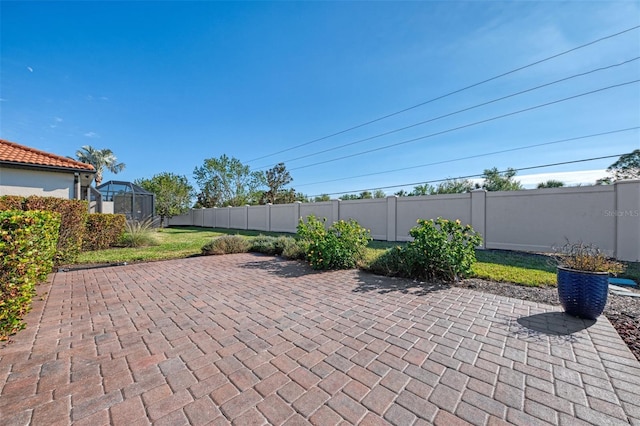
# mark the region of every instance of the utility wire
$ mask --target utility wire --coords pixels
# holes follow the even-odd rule
[[[397,188],[405,186],[411,186],[423,184],[442,182],[453,179],[466,179],[480,177],[484,176],[484,173],[471,175],[461,176],[454,178],[437,179],[437,180],[424,181],[379,187],[354,190],[321,194],[312,195],[309,197],[313,197],[325,195],[333,195],[355,193],[373,190],[377,190]],[[585,159],[562,162],[519,168],[510,170],[519,171],[527,170],[550,167],[554,166],[586,162],[604,159],[619,157],[625,153],[599,157],[594,157]],[[502,170],[497,173],[505,173],[509,170]]]
[[[613,85],[572,96],[534,106],[482,120],[455,127],[423,136],[414,138],[388,145],[356,153],[314,163],[289,169],[291,171],[311,167],[362,155],[391,148],[448,133],[458,130],[471,127],[533,110],[556,104],[581,97],[624,86],[640,82],[640,79],[630,81]]]
[[[640,56],[618,63],[577,74],[527,89],[507,95],[462,109],[432,118],[416,123],[362,139],[351,142],[345,144],[304,155],[283,161],[283,162],[288,163],[298,160],[314,156],[346,147],[351,146],[402,131],[428,123],[432,122],[455,115],[510,98],[546,87],[575,78],[591,74],[596,72],[605,70],[624,65],[640,59]],[[267,168],[273,165],[257,167],[258,170]]]
[[[428,100],[392,113],[377,118],[322,137],[314,139],[304,143],[247,161],[247,163],[270,157],[299,148],[345,133],[405,112],[470,89],[528,68],[545,62],[600,42],[626,33],[640,28],[640,24],[613,34],[608,35],[592,41],[567,50],[548,57],[517,68],[495,76]]]
[[[639,126],[615,130],[594,134],[586,135],[553,141],[497,151],[440,161],[424,164],[370,173],[322,181],[300,184],[296,185],[296,187],[300,187],[349,180],[358,178],[391,173],[444,164],[494,155],[504,153],[527,149],[561,143],[585,139],[595,137],[608,135],[640,129],[640,126]]]

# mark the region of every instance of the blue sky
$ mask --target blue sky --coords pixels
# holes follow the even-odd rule
[[[640,2],[635,1],[315,2],[0,2],[0,138],[69,157],[82,145],[111,149],[128,167],[117,176],[106,172],[105,179],[132,180],[167,171],[192,178],[193,170],[206,159],[226,154],[260,171],[283,161],[294,178],[291,186],[308,195],[343,193],[380,188],[389,194],[420,182],[482,173],[484,168],[519,168],[626,153],[640,147],[639,129],[467,159],[463,158],[640,126],[640,85],[636,82],[456,130],[469,124],[640,79],[640,28],[625,33],[357,129],[313,143],[309,142],[424,102],[609,35],[640,25]],[[518,172],[518,176],[529,185],[554,176],[573,183],[594,181],[615,158]],[[534,87],[625,61],[629,62],[366,141],[362,140],[467,108]]]

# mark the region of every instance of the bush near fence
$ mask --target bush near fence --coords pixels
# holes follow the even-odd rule
[[[85,232],[82,244],[82,250],[100,250],[108,248],[119,242],[125,232],[126,220],[125,215],[119,214],[110,214],[94,213],[88,215],[85,228]]]
[[[0,212],[0,340],[6,340],[8,336],[23,328],[22,316],[30,310],[32,297],[35,293],[35,285],[39,282],[45,280],[53,267],[60,227],[60,214],[51,212],[39,211],[30,211],[26,212],[13,210]]]

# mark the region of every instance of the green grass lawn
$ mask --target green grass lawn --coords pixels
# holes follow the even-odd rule
[[[280,233],[190,227],[178,227],[151,231],[159,244],[154,246],[135,248],[115,248],[81,253],[76,264],[96,264],[150,261],[183,258],[200,254],[203,245],[215,237],[227,234],[244,236],[248,238],[259,235],[284,235]],[[512,283],[529,286],[555,286],[556,282],[555,267],[548,256],[500,250],[476,250],[477,262],[473,267],[474,277],[488,280]],[[370,263],[383,253],[386,249],[402,244],[395,242],[372,241],[367,248],[365,263]],[[640,263],[629,263],[626,272],[620,276],[640,282]]]
[[[126,262],[133,262],[163,260],[188,257],[200,254],[202,246],[213,238],[226,234],[239,235],[250,237],[260,235],[281,235],[281,234],[265,232],[191,227],[177,227],[150,231],[159,244],[154,246],[133,248],[113,248],[104,250],[90,251],[81,253],[75,264],[96,264]]]

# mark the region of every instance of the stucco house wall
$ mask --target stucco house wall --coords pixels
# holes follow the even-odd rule
[[[47,196],[70,199],[76,198],[76,190],[74,182],[74,175],[71,173],[21,169],[0,166],[0,196],[5,195],[32,196],[30,195],[43,196]]]

